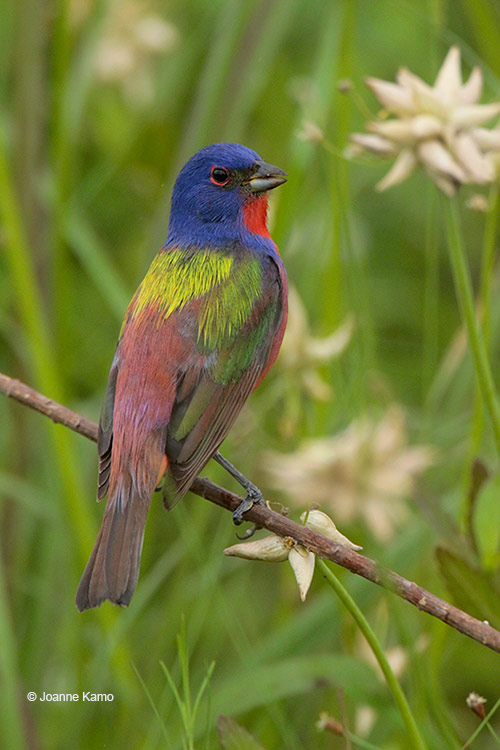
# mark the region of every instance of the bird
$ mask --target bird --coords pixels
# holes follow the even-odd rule
[[[173,187],[167,238],[139,286],[125,314],[110,372],[98,428],[98,500],[108,496],[96,542],[76,592],[76,607],[81,611],[97,607],[107,600],[122,607],[129,604],[137,584],[147,514],[154,491],[161,485],[165,507],[170,510],[186,493],[198,474],[213,457],[238,478],[242,475],[217,452],[250,394],[267,374],[279,351],[286,326],[288,289],[285,267],[267,228],[268,192],[287,181],[286,172],[262,160],[253,149],[234,143],[218,143],[204,147],[191,157],[181,169]],[[237,522],[260,493],[247,479],[247,502],[242,504]]]

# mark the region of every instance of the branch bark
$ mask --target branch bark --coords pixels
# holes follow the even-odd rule
[[[266,507],[256,505],[245,514],[245,519],[282,537],[289,537],[322,558],[327,559],[401,597],[421,610],[439,619],[465,635],[500,653],[500,633],[486,622],[480,621],[421,587],[367,557],[322,536],[284,516],[277,513]],[[37,411],[93,441],[97,441],[97,424],[39,393],[25,384],[0,373],[0,392]],[[242,498],[204,478],[197,478],[191,487],[192,492],[231,512],[240,505]]]

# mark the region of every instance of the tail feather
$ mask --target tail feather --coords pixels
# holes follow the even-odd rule
[[[109,498],[103,518],[101,527],[92,553],[81,579],[76,596],[76,605],[79,611],[99,606],[106,600],[118,605],[127,606],[130,602],[137,583],[147,513],[150,503],[132,492],[124,503],[122,497]]]

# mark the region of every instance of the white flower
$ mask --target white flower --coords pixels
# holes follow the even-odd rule
[[[289,288],[289,316],[285,335],[278,360],[278,366],[292,373],[294,382],[299,384],[306,394],[320,400],[328,400],[331,396],[331,386],[321,378],[317,367],[326,363],[339,356],[344,350],[351,339],[354,327],[354,323],[351,317],[346,318],[337,329],[324,338],[311,336],[307,312],[297,291],[293,286]]]
[[[135,103],[146,103],[154,94],[152,61],[154,57],[171,52],[178,43],[179,34],[175,26],[155,13],[148,10],[146,5],[135,0],[121,0],[111,4],[104,32],[98,43],[95,61],[96,72],[102,80],[119,84],[128,98]]]
[[[340,722],[336,719],[325,712],[321,712],[318,720],[316,723],[316,727],[319,732],[328,731],[338,736],[344,736],[344,728]]]
[[[293,570],[299,589],[301,600],[305,601],[313,576],[315,564],[315,555],[289,537],[283,538],[277,535],[272,534],[257,540],[239,543],[225,549],[224,554],[251,560],[261,560],[271,562],[280,562],[288,560]],[[310,529],[344,546],[358,550],[362,548],[353,543],[338,531],[333,521],[324,513],[318,510],[311,510],[301,515],[301,521]]]
[[[270,453],[264,458],[264,464],[273,486],[286,494],[288,500],[295,505],[311,505],[317,503],[332,510],[336,518],[345,523],[356,517],[362,517],[378,539],[388,541],[394,534],[397,527],[407,516],[407,507],[400,501],[412,492],[415,477],[433,462],[433,451],[427,446],[408,446],[403,410],[394,404],[380,420],[361,419],[354,422],[341,433],[333,437],[305,441],[296,452],[288,454]]]
[[[500,103],[478,104],[482,89],[482,70],[475,66],[466,82],[462,82],[459,47],[451,47],[432,87],[405,68],[399,70],[394,83],[370,77],[366,79],[366,83],[383,107],[380,119],[367,124],[368,134],[351,134],[348,155],[370,152],[386,158],[395,158],[395,164],[377,186],[377,190],[384,190],[403,181],[420,165],[446,194],[453,195],[460,184],[469,183],[484,184],[495,180],[500,162],[500,127],[491,130],[482,127],[500,114]]]
[[[467,208],[479,212],[488,212],[488,202],[485,196],[481,194],[472,194],[468,199],[466,203]]]
[[[321,143],[324,139],[324,134],[321,128],[315,123],[309,120],[305,120],[302,124],[302,130],[297,134],[299,139],[306,142],[317,143]]]
[[[357,735],[361,737],[367,737],[375,724],[377,719],[377,714],[372,706],[368,705],[360,705],[356,708],[355,717],[355,730]]]
[[[468,707],[482,719],[485,719],[486,714],[485,704],[488,700],[476,692],[470,692],[466,699],[466,703]]]
[[[313,509],[303,513],[300,518],[301,522],[313,531],[351,549],[358,550],[362,550],[361,546],[357,545],[352,542],[338,530],[332,519],[325,513],[317,509]]]

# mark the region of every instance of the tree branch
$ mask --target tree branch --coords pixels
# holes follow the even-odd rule
[[[290,537],[320,557],[327,559],[374,583],[396,594],[421,610],[441,620],[463,634],[500,653],[500,633],[486,622],[480,621],[410,581],[361,554],[328,539],[264,506],[256,505],[245,514],[245,519],[282,537]],[[0,392],[43,414],[93,441],[97,441],[97,425],[79,414],[48,398],[21,382],[0,373]],[[217,505],[233,512],[241,502],[242,498],[204,478],[196,478],[191,487],[191,491]]]

